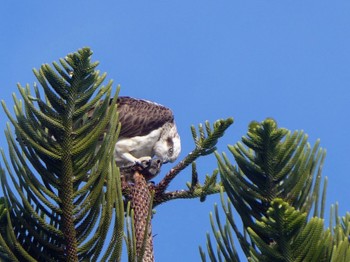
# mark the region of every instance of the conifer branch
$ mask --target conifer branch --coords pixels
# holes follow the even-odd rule
[[[276,122],[270,118],[260,123],[254,122],[250,124],[247,136],[242,138],[242,142],[228,147],[236,161],[237,165],[232,165],[226,154],[220,155],[216,153],[222,182],[228,198],[226,203],[221,193],[221,201],[226,220],[223,226],[221,222],[217,207],[215,206],[215,221],[211,214],[212,229],[217,245],[217,253],[213,252],[213,245],[207,233],[207,252],[211,261],[239,261],[234,243],[231,239],[231,231],[234,232],[242,249],[249,261],[333,261],[334,257],[342,261],[350,260],[350,243],[349,239],[350,225],[350,214],[342,218],[343,223],[338,215],[336,205],[331,212],[335,219],[335,225],[331,222],[329,228],[324,230],[323,220],[327,179],[323,181],[321,174],[326,152],[319,147],[319,140],[312,148],[307,142],[307,135],[297,131],[293,133],[285,129],[277,128]],[[231,205],[235,208],[243,223],[243,234],[237,227]],[[200,248],[201,261],[206,261],[206,257],[202,248]],[[320,189],[323,182],[323,190]]]
[[[197,179],[192,182],[187,184],[188,188],[187,190],[178,190],[170,192],[165,192],[160,194],[156,194],[154,198],[154,207],[158,205],[162,204],[168,201],[178,199],[186,199],[199,198],[202,203],[208,195],[215,194],[219,193],[222,189],[222,185],[217,182],[217,176],[218,172],[216,169],[211,176],[207,175],[204,184],[201,186]],[[195,181],[197,182],[194,184],[192,183]],[[151,187],[152,189],[152,184]]]
[[[222,137],[227,128],[233,123],[233,118],[229,118],[225,120],[219,120],[214,123],[212,129],[208,121],[205,124],[207,134],[206,135],[202,124],[200,124],[197,132],[194,126],[191,127],[192,136],[193,136],[195,144],[195,149],[191,152],[181,161],[165,175],[165,176],[155,187],[156,195],[164,192],[167,188],[173,179],[184,169],[189,165],[195,161],[198,157],[202,156],[207,155],[215,151],[217,142],[220,137]]]
[[[101,85],[107,75],[101,75],[95,69],[98,64],[90,61],[92,53],[89,48],[84,48],[59,60],[61,64],[53,63],[54,69],[46,64],[34,72],[45,94],[40,94],[39,86],[34,85],[34,96],[28,86],[17,85],[23,101],[13,96],[15,117],[14,118],[2,100],[3,108],[15,129],[16,139],[12,135],[10,128],[5,132],[9,147],[10,163],[6,160],[5,153],[1,152],[5,166],[5,170],[0,167],[0,178],[5,200],[5,206],[0,206],[0,258],[9,258],[15,261],[58,261],[99,260],[99,258],[118,260],[121,254],[124,215],[119,172],[115,165],[113,155],[114,145],[118,137],[118,117],[115,106],[109,106],[112,87],[111,81],[105,87]],[[107,251],[102,251],[110,228],[113,228],[113,242],[107,246]],[[84,121],[84,117],[93,106],[96,106],[95,117],[91,122]],[[102,142],[98,140],[105,132],[107,125],[111,128]],[[102,97],[107,103],[97,103]]]

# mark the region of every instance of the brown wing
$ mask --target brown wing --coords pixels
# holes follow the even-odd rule
[[[171,110],[161,105],[151,102],[144,100],[135,99],[130,97],[120,97],[116,100],[118,105],[117,109],[119,113],[119,120],[121,124],[121,129],[119,137],[127,138],[137,136],[141,136],[145,135],[158,128],[164,125],[165,123],[174,121],[174,117]]]

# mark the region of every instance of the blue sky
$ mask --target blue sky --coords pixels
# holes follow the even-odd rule
[[[17,93],[16,82],[32,85],[35,80],[31,70],[45,63],[50,63],[86,45],[94,51],[93,59],[101,62],[99,69],[121,86],[121,94],[152,100],[170,107],[174,112],[182,141],[183,150],[180,159],[193,149],[190,125],[232,116],[236,121],[220,142],[218,150],[228,152],[226,145],[235,143],[246,133],[249,122],[253,120],[261,121],[267,117],[273,117],[282,128],[303,130],[309,134],[311,145],[320,137],[322,146],[328,150],[323,174],[329,177],[327,206],[339,200],[341,215],[349,210],[350,156],[349,124],[350,78],[350,1],[283,1],[279,0],[233,1],[116,1],[5,1],[0,11],[0,58],[0,82],[1,98],[12,108],[12,93]],[[153,223],[156,261],[199,261],[198,245],[205,246],[205,233],[210,230],[208,215],[219,198],[215,196],[202,203],[197,200],[177,200],[158,207]],[[212,155],[198,161],[197,165],[202,178],[215,168],[216,162]],[[190,170],[186,170],[173,182],[172,189],[182,189],[190,178]],[[0,129],[4,131],[7,120],[1,109],[0,114]],[[5,137],[0,135],[0,147],[7,148]],[[163,166],[163,174],[172,166]]]

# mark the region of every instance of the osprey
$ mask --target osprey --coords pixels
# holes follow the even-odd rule
[[[147,164],[154,156],[158,158],[161,163],[174,162],[180,154],[181,148],[180,137],[177,131],[176,125],[174,120],[174,116],[171,110],[159,104],[150,101],[126,97],[118,97],[117,102],[117,110],[119,114],[119,121],[121,124],[121,129],[114,151],[114,155],[117,166],[122,167],[128,167],[137,164]]]

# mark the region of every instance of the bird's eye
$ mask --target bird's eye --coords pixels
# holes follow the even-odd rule
[[[171,147],[170,149],[169,147],[168,154],[171,155],[173,154],[173,147]]]

